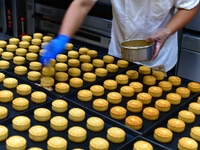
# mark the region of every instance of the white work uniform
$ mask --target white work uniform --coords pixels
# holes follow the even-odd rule
[[[108,53],[116,57],[121,58],[121,54],[120,43],[125,40],[136,39],[145,39],[159,29],[164,28],[165,26],[173,16],[177,8],[181,8],[189,10],[195,7],[199,2],[199,0],[111,0],[112,5],[113,17],[111,37],[111,40]],[[151,67],[163,64],[167,71],[173,68],[177,62],[178,54],[178,47],[177,32],[171,36],[167,40],[155,60],[151,61],[137,62]]]

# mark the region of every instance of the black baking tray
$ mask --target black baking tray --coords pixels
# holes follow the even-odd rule
[[[93,100],[94,100],[97,98],[102,98],[106,99],[108,93],[112,91],[109,90],[107,90],[105,89],[104,95],[99,97],[95,96],[93,96],[92,100],[88,102],[85,102],[78,100],[77,95],[77,93],[72,93],[65,96],[63,97],[66,98],[68,100],[83,106],[87,109],[89,109],[98,113],[101,115],[106,117],[112,120],[114,120],[114,119],[110,117],[110,108],[111,108],[118,105],[123,107],[126,108],[126,103],[127,105],[128,100],[135,99],[138,93],[134,93],[134,96],[132,97],[128,97],[128,98],[123,96],[122,98],[122,102],[119,104],[110,104],[109,102],[109,107],[107,111],[103,112],[99,112],[93,109],[92,104]],[[169,116],[183,105],[195,97],[199,93],[191,93],[189,98],[182,98],[181,103],[178,105],[171,105],[171,107],[170,111],[166,112],[160,112],[160,115],[158,119],[154,121],[148,120],[146,119],[142,116],[142,112],[136,113],[131,112],[127,110],[127,116],[134,115],[141,117],[143,121],[143,127],[139,130],[137,131],[141,133],[141,134],[147,132],[147,131],[152,129],[153,126],[161,121],[168,116]],[[143,108],[151,106],[151,107],[155,107],[155,101],[158,99],[166,99],[166,95],[170,92],[174,92],[174,94],[177,87],[173,86],[172,90],[168,92],[163,92],[162,96],[158,98],[156,98],[152,97],[152,102],[149,104],[145,104],[144,103]],[[191,81],[183,78],[182,77],[182,82],[180,86],[187,87],[187,84]],[[142,83],[143,83],[142,80],[144,76],[140,74],[137,80],[130,80],[129,78],[129,83],[127,85],[133,81],[138,81]],[[148,92],[148,88],[151,86],[143,84],[143,92]],[[116,91],[120,93],[120,88],[124,85],[118,84],[118,86],[116,90],[111,90],[114,91]],[[125,125],[125,119],[121,120],[117,120],[117,122],[122,123],[120,124]],[[132,66],[134,67],[129,69],[139,70],[138,69],[139,66],[136,67]],[[102,82],[96,83],[95,84],[103,86],[103,80]],[[111,79],[115,80],[115,76],[113,76],[111,77],[106,79]],[[85,89],[90,89],[90,86],[89,86]],[[158,80],[155,85],[158,85],[158,81],[159,82]],[[167,77],[163,80],[167,80],[168,77]],[[120,72],[124,74],[126,73],[124,72]]]
[[[50,121],[44,122],[39,122],[34,119],[33,112],[35,109],[30,110],[25,113],[19,114],[29,117],[31,120],[31,126],[36,125],[40,125],[45,126],[48,130],[48,137],[45,141],[41,142],[35,142],[29,139],[28,135],[28,131],[22,131],[24,132],[17,131],[12,128],[12,119],[14,118],[10,118],[2,122],[1,121],[1,125],[5,125],[9,130],[9,136],[15,135],[19,135],[24,137],[27,141],[27,148],[29,148],[35,146],[39,147],[43,149],[47,149],[47,141],[50,137],[57,136],[63,137],[63,138],[67,140],[68,144],[68,149],[70,150],[74,148],[78,148],[89,149],[89,141],[94,137],[101,137],[107,139],[106,137],[107,133],[107,129],[111,127],[118,127],[122,129],[126,132],[126,136],[124,141],[122,143],[116,144],[109,142],[110,148],[110,149],[123,150],[124,150],[125,145],[127,147],[129,143],[130,142],[134,139],[138,137],[139,133],[135,132],[123,127],[116,123],[109,120],[109,119],[102,117],[97,114],[91,112],[80,107],[69,101],[67,101],[68,103],[68,109],[66,112],[62,113],[57,113],[52,110],[51,107],[52,102],[49,101],[48,103],[41,105],[36,108],[46,108],[50,110],[51,112],[51,117],[58,116],[64,116],[68,121],[68,127],[66,130],[62,131],[54,131],[50,126]],[[75,143],[69,140],[67,130],[73,126],[80,126],[87,130],[87,137],[85,141],[81,143]],[[99,132],[93,132],[87,129],[86,124],[87,119],[92,116],[101,117],[104,121],[105,125],[103,130]],[[81,122],[75,122],[71,121],[68,117],[68,111],[72,108],[81,108],[85,111],[86,115],[86,118]],[[5,141],[1,142],[0,143],[0,149],[6,149],[5,146]]]
[[[8,110],[8,114],[7,118],[6,118],[2,120],[0,120],[0,123],[7,119],[11,118],[18,115],[22,114],[27,111],[31,109],[33,109],[48,102],[48,101],[52,101],[52,97],[53,98],[56,96],[52,94],[47,94],[47,98],[45,102],[43,103],[38,104],[31,101],[31,94],[30,94],[26,96],[22,96],[16,93],[16,88],[10,89],[8,89],[4,87],[2,81],[0,84],[0,89],[3,90],[10,90],[13,94],[13,99],[19,97],[23,97],[27,99],[28,101],[29,99],[29,108],[26,110],[22,111],[18,111],[12,108],[12,101],[10,102],[4,103],[0,102],[0,106],[3,106],[7,108]],[[18,85],[23,84],[28,84],[22,80],[21,79],[11,75],[6,72],[2,71],[1,72],[5,74],[5,78],[11,77],[17,79],[18,81]],[[35,91],[42,91],[42,88],[38,88],[37,86],[30,86],[32,87],[32,91],[31,93]]]
[[[178,118],[178,112],[182,110],[188,110],[189,103],[198,101],[197,100],[198,96],[200,96],[200,94],[199,94],[194,97],[194,98],[189,100],[188,102],[183,105],[172,114],[168,116],[165,117],[163,121],[157,124],[155,124],[153,128],[147,132],[142,135],[143,136],[153,141],[161,144],[166,147],[170,148],[172,150],[176,148],[177,148],[178,142],[178,140],[182,137],[190,137],[190,132],[191,128],[195,126],[199,126],[200,124],[200,117],[199,115],[195,115],[196,117],[194,122],[189,124],[190,123],[186,123],[185,130],[181,133],[177,133],[173,132],[173,138],[171,142],[167,143],[161,143],[155,140],[153,136],[154,132],[154,128],[155,129],[158,127],[166,127],[167,129],[167,121],[171,118]],[[197,141],[198,145],[198,149],[200,149],[200,142]]]

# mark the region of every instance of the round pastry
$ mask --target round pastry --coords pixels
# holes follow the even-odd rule
[[[120,88],[120,92],[122,96],[127,97],[132,97],[134,94],[134,89],[130,86],[125,86],[127,85],[123,86]]]
[[[68,145],[68,144],[67,140],[62,137],[56,136],[52,136],[54,137],[49,138],[47,142],[47,146],[48,150],[66,150]]]
[[[154,139],[158,141],[159,142],[164,143],[168,143],[172,140],[173,136],[173,135],[172,131],[167,128],[163,127],[159,127],[155,129],[154,132]]]
[[[85,118],[85,111],[83,109],[79,108],[73,108],[69,110],[69,112],[68,116],[70,120],[76,122],[80,122],[84,120]]]
[[[79,57],[79,53],[77,51],[73,50],[72,50],[68,52],[68,57],[74,59],[78,58]]]
[[[36,147],[32,147],[27,150],[44,150],[42,148]]]
[[[195,93],[200,92],[200,84],[197,82],[189,82],[187,86],[187,87],[190,91]]]
[[[32,38],[31,36],[27,35],[23,35],[22,37],[22,41],[25,41],[30,42]]]
[[[148,142],[143,140],[140,140],[136,141],[133,145],[133,149],[136,150],[153,150],[153,146]]]
[[[0,120],[5,119],[8,115],[8,109],[6,107],[2,106],[0,106]]]
[[[96,80],[96,74],[95,74],[91,72],[87,72],[83,74],[83,80],[89,82],[95,82]]]
[[[68,60],[68,65],[71,67],[79,67],[80,65],[80,61],[77,59],[72,59],[72,58]]]
[[[166,100],[167,100],[173,105],[177,105],[181,103],[181,96],[179,94],[175,93],[168,93],[166,96]]]
[[[69,83],[71,87],[75,88],[79,88],[83,86],[83,80],[80,78],[74,77],[70,79]]]
[[[28,117],[24,116],[17,116],[13,118],[12,121],[12,125],[13,129],[17,130],[18,131],[25,131],[29,129],[31,125],[31,121]]]
[[[65,48],[65,49],[70,50],[72,50],[74,47],[75,46],[71,43],[66,43]]]
[[[101,111],[99,112],[105,111],[109,108],[108,107],[109,104],[107,100],[100,98],[96,99],[93,101],[93,109],[97,110],[95,111]]]
[[[13,91],[7,90],[0,90],[0,102],[5,103],[11,102],[13,99],[13,95],[15,95],[11,92]]]
[[[32,126],[28,131],[29,133],[29,138],[33,141],[37,142],[41,142],[47,139],[48,135],[48,129],[45,127],[41,125],[36,125]]]
[[[157,101],[156,99],[155,105],[155,109],[156,107],[159,111],[164,112],[168,112],[171,108],[171,103],[169,101],[162,99],[158,99]]]
[[[124,130],[118,127],[110,127],[107,131],[107,139],[112,142],[115,143],[122,143],[125,139],[126,134]]]
[[[128,70],[127,72],[126,70],[126,75],[130,78],[128,79],[132,79],[133,80],[138,79],[139,75],[138,71],[134,70]]]
[[[158,84],[159,87],[164,91],[170,91],[172,89],[172,85],[171,82],[167,81],[160,81]]]
[[[39,51],[39,46],[35,45],[30,45],[28,48],[29,52],[38,53]],[[33,40],[34,40],[34,39],[33,38]]]
[[[0,69],[3,70],[8,69],[10,67],[10,63],[8,61],[4,60],[0,60]]]
[[[157,98],[162,96],[162,89],[160,87],[156,86],[152,86],[148,88],[148,92],[152,97],[156,97]]]
[[[95,74],[99,77],[106,77],[108,73],[108,71],[104,68],[96,68],[95,70]]]
[[[109,55],[104,55],[103,57],[103,61],[106,63],[113,63],[114,61],[114,57]]]
[[[30,45],[31,44],[27,41],[23,41],[19,42],[19,47],[22,48],[28,48]]]
[[[12,102],[12,107],[14,110],[21,111],[27,110],[29,106],[29,102],[26,98],[22,97],[19,97],[15,98]]]
[[[91,57],[89,55],[83,54],[82,56],[81,54],[79,58],[80,62],[85,63],[89,63],[91,61]]]
[[[143,109],[143,114],[142,114],[145,119],[150,120],[157,120],[159,117],[159,110],[153,107],[147,107]]]
[[[6,46],[6,50],[9,52],[15,52],[15,51],[17,48],[18,47],[14,44],[9,44]]]
[[[5,48],[7,44],[7,42],[3,40],[0,40],[0,48]]]
[[[199,104],[200,102],[200,96],[198,96],[197,101]]]
[[[95,132],[99,132],[103,130],[104,126],[104,122],[101,118],[97,117],[91,117],[87,119],[87,124],[86,125],[89,130]]]
[[[91,101],[92,99],[92,92],[91,91],[86,89],[81,89],[83,90],[79,90],[77,94],[77,98],[81,101],[86,101],[84,102],[88,101]]]
[[[51,107],[54,112],[58,113],[62,113],[66,112],[68,108],[68,104],[65,100],[61,99],[57,99],[52,102],[52,107]]]
[[[43,35],[42,33],[33,33],[33,38],[38,39],[42,39]]]
[[[188,110],[192,112],[196,115],[200,115],[200,103],[195,102],[191,102],[189,105],[189,106]]]
[[[200,127],[199,126],[195,126],[191,128],[190,133],[190,137],[199,142],[200,142]]]
[[[149,75],[151,72],[151,68],[147,66],[140,66],[139,69],[139,73],[143,75]]]
[[[0,72],[0,82],[4,82],[3,81],[5,78],[5,74]]]
[[[80,47],[79,49],[79,53],[82,54],[80,55],[87,54],[87,52],[89,49],[85,47]]]
[[[119,67],[120,68],[127,68],[129,64],[130,63],[126,60],[119,60],[118,59],[117,64]]]
[[[62,62],[63,63],[67,62],[68,58],[69,57],[65,54],[58,54],[56,57],[56,61],[58,62]]]
[[[14,88],[16,88],[18,84],[18,80],[12,77],[8,77],[3,80],[3,85],[4,87],[9,89]]]
[[[42,75],[45,77],[51,77],[55,75],[55,71],[56,72],[54,67],[43,67],[42,70]]]
[[[36,61],[38,58],[38,54],[34,53],[30,53],[30,52],[26,54],[26,59],[30,61]]]
[[[61,94],[65,94],[69,92],[70,88],[69,84],[60,82],[61,83],[56,83],[55,86],[55,90],[56,92]]]
[[[184,87],[180,87],[176,88],[176,93],[178,94],[183,98],[188,98],[190,95],[190,90],[188,88]]]
[[[82,63],[81,66],[81,70],[85,71],[86,72],[92,71],[93,69],[93,65],[90,63]]]
[[[42,87],[52,87],[53,86],[55,81],[54,82],[54,78],[50,77],[44,77],[40,78],[40,83]]]
[[[93,66],[99,68],[104,67],[104,61],[100,59],[94,59],[92,62]]]
[[[24,137],[17,135],[12,135],[14,136],[10,136],[6,141],[6,149],[9,150],[17,150],[15,149],[21,150],[25,150],[27,146],[27,141]]]
[[[43,42],[50,42],[52,40],[52,36],[51,36],[45,35],[47,36],[43,36],[42,39]]]
[[[109,92],[107,95],[107,101],[112,104],[117,104],[121,103],[122,99],[122,95],[118,92]]]
[[[34,119],[40,122],[45,122],[50,120],[51,116],[51,111],[49,109],[45,108],[38,108],[34,110]]]
[[[185,123],[181,120],[176,118],[172,118],[168,120],[167,124],[167,128],[174,132],[179,133],[183,132],[185,129]]]
[[[87,51],[87,55],[88,55],[92,58],[96,58],[98,56],[98,52],[95,50],[89,50]]]
[[[26,84],[19,84],[16,88],[17,95],[18,94],[22,96],[26,96],[29,95],[32,91],[32,87],[30,85]]]
[[[45,93],[41,91],[34,91],[33,93],[32,91],[31,97],[31,101],[35,103],[39,103],[37,104],[42,103],[43,103],[47,100],[47,96],[46,93]]]
[[[132,116],[128,116],[125,120],[125,125],[135,130],[140,130],[141,129],[143,124],[143,120],[139,117],[134,115],[130,115]]]
[[[58,131],[65,131],[63,130],[67,129],[68,125],[68,121],[65,117],[61,116],[55,116],[51,118],[50,121],[50,126],[53,130]]]
[[[109,142],[105,139],[101,137],[95,137],[91,139],[89,143],[89,149],[92,150],[109,150]]]
[[[152,100],[152,96],[150,94],[143,92],[139,93],[137,95],[137,100],[141,101],[143,104],[150,104]]]
[[[9,134],[8,128],[6,126],[0,125],[0,142],[6,140]]]
[[[169,82],[172,83],[173,86],[179,86],[181,83],[181,78],[177,76],[170,76],[168,79]]]
[[[181,137],[178,141],[178,149],[183,150],[197,150],[198,148],[198,144],[194,139],[187,137]]]
[[[15,52],[16,55],[21,56],[25,56],[27,52],[28,51],[24,48],[17,48]]]
[[[5,51],[4,53],[3,51],[1,57],[2,55],[2,59],[7,60],[12,60],[14,56],[15,55],[11,52]]]
[[[55,80],[61,82],[66,82],[68,79],[68,74],[65,72],[56,72],[55,75]]]
[[[15,56],[13,59],[13,63],[16,65],[21,65],[25,63],[25,58],[21,56]]]
[[[29,71],[27,75],[27,78],[31,81],[39,81],[41,76],[41,73],[37,71]]]
[[[15,67],[14,68],[14,73],[17,75],[21,75],[19,76],[23,75],[26,75],[28,70],[27,67],[23,66],[17,66]]]
[[[142,111],[143,107],[143,103],[141,101],[137,100],[129,100],[127,103],[127,109],[131,112],[137,113]]]
[[[156,78],[154,76],[150,75],[147,75],[143,77],[143,83],[150,86],[155,85],[156,81]]]
[[[4,50],[1,48],[0,49],[0,56]]]
[[[115,78],[116,82],[119,84],[127,84],[129,80],[128,76],[123,74],[118,74]]]
[[[161,71],[155,70],[153,70],[152,74],[156,79],[157,80],[163,80],[165,76],[165,73]]]
[[[87,131],[83,128],[79,126],[74,126],[70,128],[69,128],[68,132],[68,136],[69,140],[74,141],[72,142],[79,143],[85,141],[87,137]]]
[[[143,84],[139,82],[135,81],[136,82],[132,82],[128,85],[134,89],[134,92],[138,92],[136,93],[142,92],[143,88]]]
[[[32,62],[30,62],[29,65],[29,69],[35,71],[40,71],[42,68],[42,64],[40,62],[34,61]],[[43,71],[44,71],[44,70],[43,69]]]
[[[126,118],[127,112],[127,111],[124,107],[120,106],[113,106],[110,110],[110,114],[111,118],[118,120],[121,120]]]
[[[185,122],[186,123],[193,123],[194,122],[196,117],[194,113],[190,111],[186,110],[182,110],[180,111],[179,111],[178,115],[178,119],[179,119]]]
[[[93,85],[90,87],[90,91],[91,91],[93,96],[102,96],[104,93],[104,87],[100,85]]]
[[[68,69],[68,74],[73,77],[79,77],[81,74],[81,70],[79,68],[75,68],[73,67]]]
[[[108,79],[104,81],[103,84],[104,88],[108,90],[115,90],[117,87],[117,82],[115,80],[111,79]]]
[[[107,64],[106,67],[107,71],[113,73],[117,72],[119,68],[116,64]]]

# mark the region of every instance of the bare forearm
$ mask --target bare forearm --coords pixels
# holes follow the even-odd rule
[[[166,26],[166,28],[168,28],[171,32],[173,34],[177,31],[182,28],[190,22],[194,17],[198,11],[199,7],[199,5],[194,8],[190,10],[181,9],[180,8],[171,20]]]
[[[70,37],[72,37],[77,30],[78,30],[82,23],[84,19],[88,13],[95,3],[91,0],[74,0],[71,4],[70,6],[66,12],[64,18],[63,18],[59,33],[60,34],[64,34]]]

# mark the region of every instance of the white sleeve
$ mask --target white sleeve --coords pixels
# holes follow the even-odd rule
[[[189,10],[193,8],[198,5],[198,4],[200,0],[174,0],[174,5],[176,8],[180,8]]]

